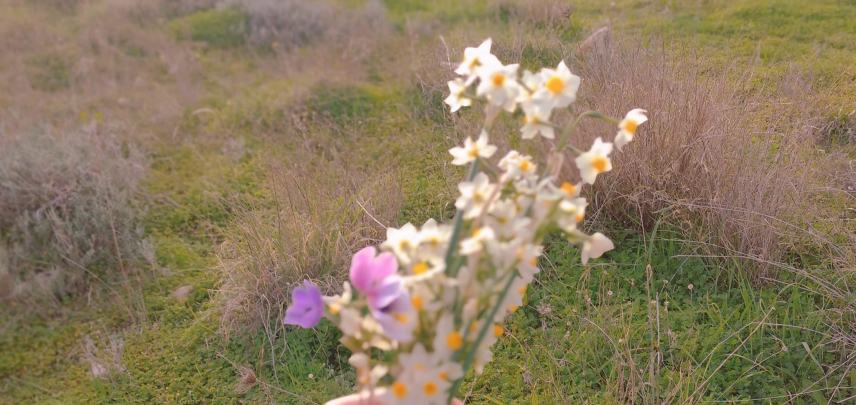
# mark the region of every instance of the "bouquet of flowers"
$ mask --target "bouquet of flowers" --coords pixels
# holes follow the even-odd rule
[[[558,230],[581,249],[582,264],[614,248],[612,241],[601,233],[587,234],[578,228],[585,215],[587,200],[579,195],[583,183],[593,184],[599,175],[612,169],[610,153],[632,141],[638,126],[648,120],[643,109],[633,109],[620,121],[592,111],[577,115],[564,128],[551,122],[551,112],[573,104],[581,81],[561,61],[557,67],[519,73],[517,64],[504,65],[491,51],[490,38],[477,47],[465,49],[464,59],[454,72],[461,76],[447,83],[451,93],[445,101],[454,112],[479,100],[485,104],[485,121],[478,137],[450,150],[453,165],[469,166],[467,178],[458,185],[457,212],[451,223],[442,225],[431,218],[419,228],[409,223],[398,229],[388,228],[386,241],[378,247],[368,246],[353,255],[349,276],[340,295],[322,297],[318,287],[308,280],[293,290],[293,299],[283,323],[310,329],[324,317],[336,324],[343,334],[340,342],[353,353],[348,362],[357,370],[358,393],[334,403],[386,403],[433,404],[452,403],[465,374],[471,369],[479,374],[492,357],[491,347],[504,332],[503,320],[520,306],[527,289],[537,272],[545,234]],[[519,109],[523,113],[522,139],[530,140],[540,136],[552,143],[552,149],[541,161],[512,149],[494,163],[498,148],[490,143],[489,134],[498,115],[504,111],[513,114]],[[586,152],[568,144],[569,137],[580,120],[586,117],[610,121],[619,127],[612,143],[598,138]],[[582,180],[576,183],[558,178],[565,154],[573,154]]]

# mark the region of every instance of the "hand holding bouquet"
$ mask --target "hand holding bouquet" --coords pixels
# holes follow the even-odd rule
[[[561,61],[555,69],[544,68],[538,73],[526,71],[519,75],[517,64],[504,65],[491,52],[490,38],[475,48],[466,48],[463,62],[454,71],[461,77],[449,82],[450,94],[445,101],[453,112],[479,101],[485,102],[485,122],[477,138],[467,138],[462,146],[450,149],[454,165],[469,165],[468,177],[458,185],[457,213],[451,224],[440,224],[431,219],[418,228],[409,223],[398,229],[387,229],[387,239],[379,248],[368,246],[353,255],[349,276],[340,295],[323,297],[317,286],[308,281],[293,290],[293,300],[283,322],[310,329],[324,317],[336,324],[343,334],[341,342],[353,353],[348,362],[357,370],[359,393],[332,403],[376,403],[451,404],[464,375],[472,368],[479,374],[492,357],[491,347],[504,332],[503,320],[520,306],[527,288],[538,271],[538,259],[543,252],[542,242],[548,233],[558,230],[581,249],[582,264],[614,248],[612,241],[600,233],[586,234],[577,227],[584,220],[587,200],[579,195],[583,183],[594,184],[598,175],[613,169],[609,154],[632,141],[638,126],[648,120],[643,109],[633,109],[620,121],[590,111],[579,115],[563,128],[549,121],[553,111],[573,104],[581,81]],[[522,110],[521,139],[545,138],[553,142],[553,150],[540,160],[511,149],[493,164],[499,148],[490,144],[489,134],[494,120],[504,111],[512,114]],[[613,143],[597,138],[587,152],[568,145],[569,137],[581,118],[605,119],[619,127]],[[575,183],[558,178],[565,153],[574,153],[582,182]]]

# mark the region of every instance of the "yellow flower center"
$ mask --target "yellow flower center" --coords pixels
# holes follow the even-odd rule
[[[401,240],[399,244],[401,250],[406,250],[410,249],[412,245],[411,244],[408,240]]]
[[[448,373],[445,371],[441,371],[439,374],[439,378],[444,381],[448,381]]]
[[[421,310],[423,308],[424,304],[424,303],[421,297],[415,296],[411,298],[411,302],[412,306],[417,310]]]
[[[520,170],[525,172],[531,170],[532,166],[532,162],[531,164],[528,160],[523,159],[525,160],[521,160],[518,166]]]
[[[462,337],[460,333],[456,331],[452,331],[454,332],[449,333],[446,338],[446,342],[448,347],[453,350],[457,350],[461,348],[463,343]]]
[[[341,310],[341,306],[339,304],[333,303],[331,304],[329,304],[328,307],[329,312],[333,315],[337,315],[340,311]]]
[[[533,257],[534,258],[530,259],[529,264],[533,267],[537,266],[537,258]]]
[[[575,217],[576,222],[581,222],[584,218],[584,214],[582,213],[577,213]]]
[[[636,132],[638,125],[635,121],[631,120],[625,120],[622,122],[623,130],[631,134],[632,136]]]
[[[397,313],[394,315],[394,319],[398,322],[403,324],[408,322],[408,318],[409,319],[406,314],[401,313]]]
[[[500,73],[495,73],[492,77],[492,82],[494,86],[498,87],[503,86],[504,83],[506,79],[504,75]]]
[[[599,173],[605,172],[608,162],[607,158],[602,156],[598,156],[594,158],[593,158],[591,162],[592,167]]]
[[[429,265],[424,261],[422,261],[413,266],[412,270],[413,274],[419,275],[424,273],[429,270]]]
[[[499,337],[503,335],[504,331],[503,327],[499,324],[494,324],[493,329],[493,333],[495,337]]]
[[[479,155],[479,151],[478,146],[476,146],[475,144],[469,149],[468,154],[469,157],[474,159],[478,157]]]
[[[575,194],[576,190],[576,186],[573,184],[569,182],[563,182],[561,185],[561,190],[567,194],[568,196],[572,196]]]
[[[514,306],[509,307],[508,312],[511,313],[515,312],[519,307],[519,305],[512,305]]]
[[[407,388],[403,383],[399,382],[395,382],[392,386],[392,392],[396,397],[400,399],[404,398],[407,394]]]
[[[518,288],[518,292],[521,296],[525,295],[527,288],[527,286],[525,285]]]
[[[563,80],[559,77],[554,75],[548,79],[546,83],[546,87],[551,93],[556,94],[561,93],[564,89],[565,85]]]
[[[438,390],[438,385],[433,382],[427,382],[423,387],[423,391],[426,396],[433,396]]]

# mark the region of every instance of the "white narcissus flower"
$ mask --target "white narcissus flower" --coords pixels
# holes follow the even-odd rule
[[[477,76],[478,70],[483,67],[487,66],[502,65],[499,61],[491,52],[492,39],[488,38],[475,48],[469,47],[464,50],[464,58],[460,65],[456,68],[455,73],[467,78],[465,82],[468,86]]]
[[[440,225],[432,218],[426,221],[422,226],[419,232],[420,246],[420,255],[430,259],[434,258],[439,259],[444,258],[451,233],[451,226],[444,224]]]
[[[486,97],[489,103],[512,113],[516,109],[517,101],[521,93],[521,89],[519,84],[516,80],[517,72],[519,65],[516,64],[506,65],[490,65],[484,66],[478,70],[480,81],[477,88],[477,95]]]
[[[563,61],[561,61],[556,69],[543,68],[540,73],[543,86],[536,91],[533,97],[537,99],[548,100],[550,104],[553,108],[562,108],[566,107],[576,100],[576,94],[580,84],[580,78],[572,74]]]
[[[393,252],[403,264],[409,264],[416,250],[420,243],[420,234],[412,223],[408,223],[398,229],[392,228],[387,228],[387,240],[380,246],[393,251]]]
[[[606,252],[614,249],[614,244],[610,239],[601,233],[597,232],[584,241],[581,253],[582,264],[586,264],[589,259],[598,258],[602,256]]]
[[[473,232],[471,237],[461,241],[460,252],[463,255],[470,255],[483,250],[484,244],[489,241],[494,240],[496,236],[494,232],[490,227],[485,226],[477,229]]]
[[[612,167],[611,161],[609,157],[613,147],[612,143],[603,142],[601,137],[597,137],[590,150],[577,157],[575,161],[584,182],[590,184],[594,183],[598,174],[610,171]]]
[[[467,87],[463,81],[459,78],[448,82],[448,86],[450,90],[450,95],[443,101],[450,106],[450,112],[454,113],[463,107],[468,107],[472,104],[472,100],[464,95]]]
[[[498,164],[498,167],[504,171],[501,180],[503,182],[512,180],[516,180],[522,177],[527,178],[536,174],[537,165],[532,162],[532,156],[524,155],[515,150],[511,150],[502,158]]]
[[[550,139],[554,139],[555,133],[553,126],[549,123],[551,111],[550,106],[537,100],[533,100],[522,103],[521,106],[524,112],[524,124],[521,128],[521,137],[524,139],[532,139],[540,133],[545,138]]]
[[[433,349],[438,357],[445,359],[451,359],[454,354],[464,346],[463,333],[454,327],[454,320],[451,314],[446,313],[441,317],[437,323],[435,331],[435,337],[433,343]]]
[[[491,200],[497,198],[493,195],[497,185],[491,183],[489,178],[485,173],[480,173],[470,182],[461,182],[458,186],[461,195],[460,195],[455,204],[456,208],[464,212],[463,219],[470,219],[474,218],[481,214],[485,206],[492,202]]]
[[[475,160],[480,157],[486,159],[491,157],[496,152],[497,147],[488,143],[488,136],[486,131],[482,131],[477,141],[474,142],[469,136],[466,140],[463,147],[455,147],[449,150],[449,152],[453,157],[452,165],[465,165]]]
[[[638,126],[646,122],[648,119],[646,115],[647,111],[643,109],[636,108],[628,112],[618,126],[619,130],[615,139],[615,145],[619,151],[623,148],[622,147],[631,141],[635,135]]]

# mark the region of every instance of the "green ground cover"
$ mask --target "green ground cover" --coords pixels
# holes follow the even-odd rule
[[[0,338],[0,402],[31,403],[154,402],[158,403],[319,402],[349,391],[354,379],[335,329],[326,324],[314,330],[289,330],[272,342],[262,330],[227,339],[218,334],[217,280],[215,251],[234,218],[230,203],[265,203],[265,166],[270,159],[296,159],[289,144],[270,146],[271,135],[287,135],[277,111],[266,106],[277,97],[265,75],[236,92],[217,86],[215,78],[234,70],[255,74],[253,64],[242,62],[243,16],[229,11],[203,11],[164,22],[157,27],[180,41],[202,41],[214,46],[198,55],[209,81],[203,103],[189,110],[180,125],[189,136],[179,145],[168,141],[153,146],[153,166],[145,187],[152,197],[144,223],[155,247],[157,267],[141,286],[144,321],[129,322],[127,297],[109,297],[100,304],[71,303],[56,316],[6,319]],[[737,264],[713,264],[692,257],[692,247],[670,230],[640,236],[615,228],[619,249],[589,268],[580,267],[578,253],[558,240],[552,240],[538,277],[521,310],[514,315],[495,350],[495,359],[481,376],[468,378],[463,388],[472,403],[580,403],[659,402],[767,398],[774,403],[801,392],[805,401],[822,403],[839,382],[856,387],[856,371],[844,376],[822,367],[843,354],[825,352],[820,345],[828,338],[820,311],[829,304],[820,296],[796,287],[805,281],[793,277],[761,289],[750,286]],[[627,0],[610,6],[594,0],[575,3],[568,38],[574,40],[609,21],[616,32],[641,34],[682,45],[680,52],[704,54],[714,64],[758,64],[760,86],[799,67],[816,73],[814,81],[830,106],[829,115],[846,117],[856,95],[856,24],[856,5],[846,1],[768,1],[764,0],[689,2]],[[365,138],[337,140],[354,149],[355,164],[367,168],[386,159],[401,172],[403,194],[402,223],[450,215],[448,185],[437,180],[450,142],[438,117],[420,111],[431,110],[410,86],[370,78],[356,83],[315,87],[307,105],[334,125],[309,129],[322,137],[336,137],[335,128],[352,127],[359,118]],[[386,0],[389,16],[400,31],[407,18],[435,19],[448,26],[468,24],[509,24],[501,7],[483,2],[427,2]],[[102,347],[112,333],[124,337],[123,372],[106,379],[91,379],[88,363],[80,360],[82,339],[90,335]],[[196,141],[202,134],[220,131],[246,140],[245,153],[237,160],[224,155],[221,148]],[[53,89],[65,86],[65,64],[40,58],[34,72],[58,77],[45,82]],[[216,110],[218,119],[206,121],[189,112],[202,107]],[[170,294],[180,285],[194,286],[186,300],[177,300]],[[856,394],[852,388],[837,392],[837,399]],[[242,367],[253,370],[255,382],[248,380]]]

